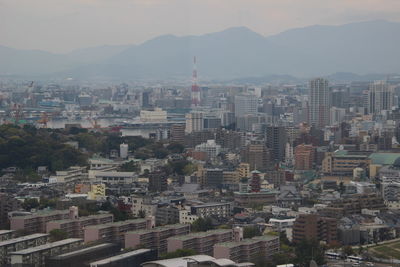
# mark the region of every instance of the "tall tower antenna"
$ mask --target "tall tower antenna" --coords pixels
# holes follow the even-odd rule
[[[200,89],[198,85],[197,84],[197,71],[196,60],[196,56],[194,56],[193,60],[193,64],[192,83],[191,93],[192,101],[192,106],[195,107],[199,105],[200,103]]]

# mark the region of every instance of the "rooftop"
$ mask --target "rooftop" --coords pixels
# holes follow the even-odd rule
[[[73,238],[68,238],[70,239],[66,239],[59,241],[50,243],[39,246],[26,249],[10,253],[13,255],[25,255],[33,253],[44,250],[51,249],[51,248],[79,242],[83,242],[83,239]]]
[[[133,223],[141,223],[146,222],[146,219],[132,219],[134,220],[129,220],[116,222],[112,222],[104,224],[99,225],[95,225],[87,226],[85,229],[91,228],[100,229],[104,228],[117,226],[126,225]]]
[[[231,248],[243,245],[247,245],[254,244],[261,241],[270,241],[279,238],[278,236],[268,235],[262,235],[264,236],[259,236],[241,240],[243,241],[236,242],[238,241],[228,242],[224,242],[215,244],[218,246],[222,246],[226,247]]]
[[[173,225],[168,225],[156,227],[152,229],[145,229],[133,231],[126,232],[129,233],[142,234],[156,232],[160,232],[165,230],[176,229],[184,227],[188,227],[190,225],[184,224],[171,224]]]
[[[400,153],[372,153],[369,157],[371,160],[371,164],[384,165],[393,165],[393,164],[396,160],[396,159],[400,157]]]
[[[169,239],[184,240],[182,241],[187,240],[194,238],[199,238],[208,236],[216,234],[231,233],[232,233],[232,230],[230,229],[217,229],[215,230],[210,230],[206,232],[201,232],[191,233],[187,235],[177,236],[172,237]]]
[[[49,236],[48,234],[37,233],[35,234],[29,235],[20,237],[7,240],[0,242],[0,247],[5,246],[16,243],[21,242],[28,240],[30,240],[42,237]]]
[[[98,265],[110,263],[118,261],[132,256],[137,255],[148,252],[151,250],[149,249],[139,249],[137,250],[131,251],[126,253],[110,257],[102,260],[96,261],[91,263],[91,265],[97,266]]]

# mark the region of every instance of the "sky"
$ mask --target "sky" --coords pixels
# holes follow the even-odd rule
[[[36,49],[59,53],[65,53],[76,49],[104,45],[115,45],[138,44],[162,34],[187,35],[198,35],[218,31],[237,26],[246,26],[254,31],[266,36],[278,33],[289,29],[318,24],[323,25],[337,25],[355,22],[380,19],[395,21],[400,21],[400,0],[0,0],[0,45],[21,49]]]

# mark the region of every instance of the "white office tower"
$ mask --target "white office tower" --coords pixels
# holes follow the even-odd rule
[[[249,94],[247,95],[236,95],[234,100],[235,108],[235,117],[242,117],[246,115],[254,115],[257,113],[258,105],[258,98],[254,95]]]
[[[185,131],[186,133],[190,133],[198,131],[202,131],[204,128],[204,114],[201,112],[192,112],[187,114],[186,115],[186,124]]]
[[[125,159],[126,158],[128,157],[128,144],[123,144],[125,143],[121,144],[120,145],[120,157]]]
[[[389,86],[385,81],[374,81],[376,82],[370,84],[368,94],[368,110],[369,114],[379,114],[383,111],[391,110],[394,104],[394,92],[393,87]]]
[[[200,144],[195,147],[195,151],[204,152],[207,154],[208,159],[214,160],[212,159],[214,159],[218,156],[221,151],[221,146],[217,144],[216,144],[215,140],[207,140],[207,142],[206,143],[202,143]]]
[[[321,78],[317,78],[310,81],[309,112],[309,120],[310,124],[320,129],[328,125],[329,125],[330,113],[330,95],[328,83],[326,79]]]

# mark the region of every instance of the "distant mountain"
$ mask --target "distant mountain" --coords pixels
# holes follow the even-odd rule
[[[223,80],[247,77],[259,77],[258,81],[283,78],[287,75],[302,77],[326,76],[333,72],[340,81],[358,77],[362,79],[373,76],[361,76],[370,73],[400,73],[400,23],[379,20],[347,24],[339,26],[312,26],[289,30],[276,35],[265,37],[244,27],[231,28],[224,31],[197,36],[189,36],[179,37],[171,35],[160,36],[139,45],[119,46],[106,46],[83,49],[66,54],[58,55],[40,51],[29,51],[0,47],[0,74],[51,74],[66,77],[88,78],[99,77],[106,77],[122,79],[161,79],[166,78],[190,79],[193,55],[198,57],[199,80],[218,79]]]

